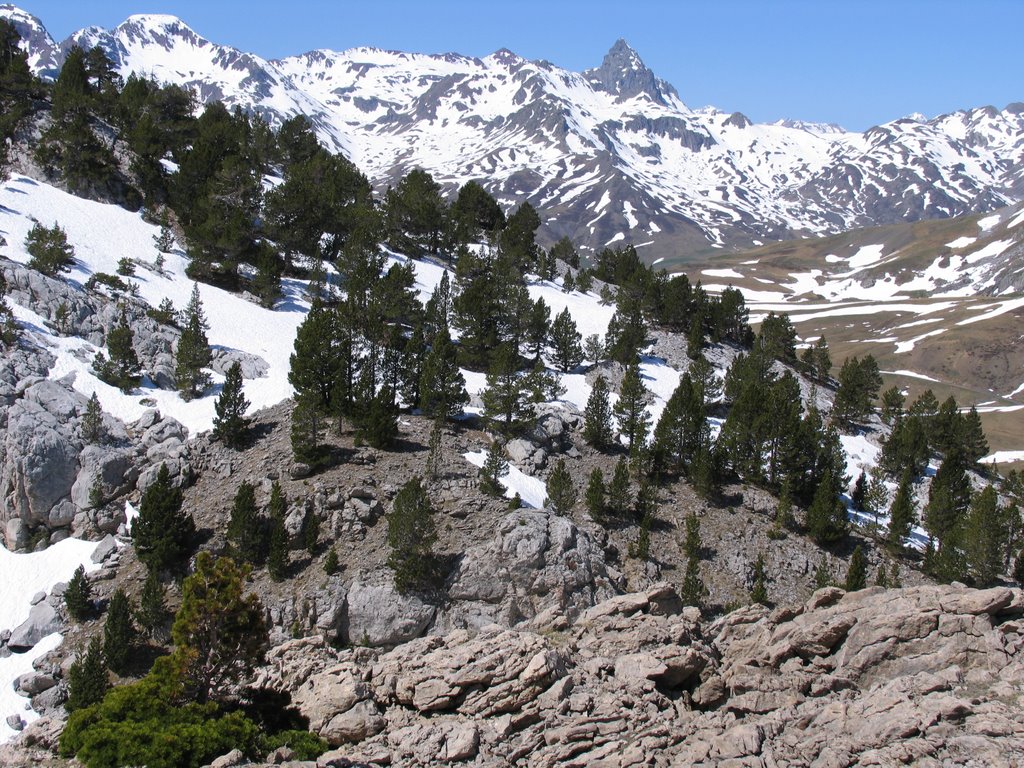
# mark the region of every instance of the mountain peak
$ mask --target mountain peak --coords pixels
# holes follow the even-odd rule
[[[673,97],[678,100],[678,94],[670,84],[657,78],[653,72],[646,66],[638,53],[623,38],[619,38],[608,51],[599,67],[585,71],[584,75],[595,88],[617,96],[623,100],[644,94],[657,103],[665,104]]]

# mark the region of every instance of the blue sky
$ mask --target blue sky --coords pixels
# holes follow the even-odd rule
[[[343,49],[359,45],[432,53],[451,51],[481,56],[503,47],[531,59],[542,58],[574,71],[597,65],[614,40],[624,36],[658,75],[672,83],[689,106],[714,105],[727,111],[741,111],[757,122],[788,118],[838,123],[856,131],[918,111],[929,116],[968,107],[1024,101],[1024,62],[1018,35],[1024,26],[1024,0],[636,0],[632,1],[522,0],[290,0],[235,2],[227,0],[26,0],[18,5],[39,16],[56,39],[89,24],[112,28],[131,13],[156,12],[181,16],[198,34],[272,59],[317,48]]]

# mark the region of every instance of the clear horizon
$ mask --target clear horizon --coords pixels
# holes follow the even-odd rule
[[[204,38],[273,60],[323,47],[337,50],[365,46],[421,53],[457,53],[481,57],[505,47],[529,59],[544,59],[575,72],[596,66],[617,38],[625,38],[657,76],[672,84],[690,109],[706,106],[743,113],[756,122],[773,122],[781,118],[837,124],[859,131],[918,112],[929,117],[962,109],[1024,101],[1017,33],[1024,21],[1024,4],[1016,0],[926,0],[835,2],[730,0],[707,2],[653,0],[625,6],[605,0],[548,2],[533,0],[501,5],[457,0],[429,3],[406,0],[383,0],[369,5],[321,0],[295,0],[286,4],[257,0],[245,3],[186,0],[102,0],[70,5],[64,0],[35,0],[14,4],[37,16],[57,42],[91,24],[110,29],[135,13],[164,13],[178,16]]]

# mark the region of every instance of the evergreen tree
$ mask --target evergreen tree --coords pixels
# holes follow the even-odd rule
[[[865,512],[865,503],[867,494],[868,482],[866,472],[862,470],[858,476],[852,491],[851,496],[852,507],[856,511],[861,512]]]
[[[847,359],[843,364],[839,376],[839,385],[834,404],[833,416],[843,423],[849,423],[862,420],[870,413],[872,400],[876,398],[883,382],[879,372],[877,363],[872,355],[867,355],[862,360],[855,357]]]
[[[71,665],[68,672],[68,697],[64,708],[70,713],[101,702],[110,686],[99,638],[94,636],[84,654],[80,654]]]
[[[687,516],[685,532],[684,551],[687,557],[687,563],[680,592],[680,596],[684,604],[700,607],[709,593],[700,575],[700,558],[703,547],[700,534],[700,522],[696,515],[692,512]]]
[[[274,581],[282,581],[286,573],[289,561],[288,550],[288,537],[285,525],[285,516],[287,508],[287,500],[278,481],[273,481],[270,500],[268,507],[270,526],[267,566],[269,574]]]
[[[446,323],[439,328],[423,363],[420,387],[420,407],[423,413],[434,418],[443,419],[458,415],[469,401],[465,381],[457,363],[457,350],[450,337],[448,328]]]
[[[993,486],[989,485],[974,496],[965,525],[963,540],[968,568],[976,586],[985,587],[992,585],[1003,570],[1004,561],[1003,549],[1007,534],[1006,518],[999,506],[996,492]]]
[[[127,674],[133,654],[133,647],[136,640],[137,632],[132,620],[132,607],[128,598],[122,589],[117,588],[111,596],[103,632],[103,654],[110,669],[117,674],[122,675]]]
[[[301,523],[299,535],[304,547],[312,557],[316,555],[319,540],[320,528],[320,521],[318,517],[311,507],[308,507]]]
[[[388,564],[394,571],[395,586],[402,593],[424,589],[431,584],[435,571],[433,547],[437,537],[433,518],[435,513],[419,477],[414,477],[403,486],[395,498],[392,511],[388,518],[388,542],[390,549]]]
[[[74,248],[68,243],[66,234],[62,228],[56,224],[50,228],[44,227],[38,221],[33,224],[24,242],[25,248],[31,257],[28,266],[46,275],[53,277],[62,272],[69,272],[74,263],[75,257]]]
[[[91,586],[85,574],[84,566],[80,565],[75,571],[72,577],[67,584],[64,594],[64,602],[69,616],[76,621],[81,621],[87,618],[92,611]]]
[[[819,484],[807,513],[807,527],[810,534],[818,544],[829,544],[839,540],[846,535],[848,527],[845,508],[838,497],[838,493],[834,477],[830,470]]]
[[[764,605],[768,605],[767,578],[765,571],[765,565],[763,553],[759,553],[753,567],[752,584],[750,595],[752,603]]]
[[[237,361],[232,363],[227,372],[223,388],[214,405],[215,415],[213,423],[213,436],[230,448],[239,449],[244,444],[250,420],[244,416],[250,404],[244,396],[241,367]]]
[[[139,609],[136,615],[136,620],[149,637],[155,637],[166,624],[168,615],[165,598],[165,590],[156,573],[153,569],[149,569],[141,592]]]
[[[928,502],[925,509],[924,527],[931,536],[939,540],[940,546],[945,546],[946,540],[953,537],[961,523],[970,503],[970,484],[966,474],[962,456],[959,452],[955,451],[948,455],[939,467],[932,481]]]
[[[176,352],[176,377],[181,395],[185,400],[191,400],[202,395],[211,380],[210,375],[203,370],[211,363],[212,355],[206,333],[208,327],[202,307],[198,285],[194,285],[190,299],[185,311],[184,323]]]
[[[174,237],[165,211],[161,216],[161,227],[159,235],[154,236],[154,244],[159,254],[167,254],[172,252],[174,244]]]
[[[989,446],[976,407],[972,405],[968,412],[961,417],[958,425],[957,443],[962,451],[966,462],[969,466],[975,464],[988,454]]]
[[[612,410],[609,400],[607,381],[604,376],[599,375],[594,383],[585,408],[584,417],[583,437],[591,445],[599,450],[605,450],[611,446],[614,438],[612,419]]]
[[[107,383],[117,387],[126,393],[137,387],[140,381],[140,364],[133,345],[133,334],[128,322],[126,312],[122,307],[117,325],[107,335],[107,345],[110,357],[108,361],[98,354],[93,367],[97,376]]]
[[[546,480],[546,493],[545,506],[558,515],[566,515],[576,503],[578,496],[575,485],[563,458],[559,460],[554,469]]]
[[[903,414],[903,409],[905,402],[905,397],[902,392],[897,386],[893,386],[881,394],[882,409],[881,413],[882,419],[886,424],[894,424]]]
[[[596,334],[591,334],[586,339],[584,343],[584,356],[586,360],[595,365],[605,358],[605,347],[600,337]]]
[[[832,586],[833,582],[831,570],[829,567],[827,556],[823,553],[814,574],[814,583],[815,589],[823,589],[821,588]]]
[[[324,562],[324,571],[329,576],[333,575],[338,572],[340,568],[338,555],[336,550],[332,547],[328,552]]]
[[[297,330],[293,353],[290,357],[288,380],[296,392],[296,400],[306,397],[309,404],[319,412],[326,412],[332,404],[332,396],[338,383],[348,381],[341,371],[348,361],[342,359],[344,351],[338,341],[341,335],[339,314],[325,307],[321,301],[314,300],[309,312]]]
[[[383,387],[371,397],[364,408],[359,409],[359,415],[355,420],[357,424],[357,437],[372,447],[382,449],[390,447],[398,435],[398,409],[395,403],[394,391],[388,387]]]
[[[555,366],[563,372],[568,372],[581,364],[584,358],[581,343],[581,338],[574,321],[567,307],[557,315],[551,326],[551,341]]]
[[[619,398],[613,408],[613,412],[618,421],[620,431],[625,438],[631,451],[636,447],[644,443],[650,426],[650,418],[646,410],[646,398],[647,392],[642,382],[639,367],[635,363],[627,368],[620,389]]]
[[[195,532],[195,525],[191,515],[182,510],[182,491],[172,486],[166,465],[162,464],[155,482],[144,491],[139,506],[139,513],[132,525],[131,532],[135,547],[140,559],[156,571],[168,569],[180,563],[189,553]]]
[[[81,421],[81,432],[83,440],[88,443],[93,444],[102,442],[104,437],[104,431],[102,417],[103,412],[97,395],[94,391],[90,397]]]
[[[853,551],[847,573],[844,588],[847,592],[859,591],[867,586],[867,564],[865,555],[861,545],[857,544]]]
[[[873,517],[872,528],[878,529],[878,516],[887,508],[888,502],[888,490],[880,473],[876,473],[870,478],[865,495],[864,504],[866,510],[872,513]]]
[[[596,466],[590,473],[584,497],[585,505],[592,519],[598,522],[604,522],[607,509],[607,491],[602,470]]]
[[[264,617],[264,610],[257,596],[242,594],[249,571],[248,566],[238,566],[231,558],[223,557],[215,559],[209,552],[200,552],[196,559],[195,572],[183,581],[181,604],[170,632],[175,648],[171,661],[179,670],[185,694],[200,704],[231,696],[237,684],[249,676],[254,667],[263,661],[268,642],[268,630]]]
[[[550,310],[541,296],[533,303],[527,323],[526,336],[535,361],[540,359],[541,354],[553,329],[551,325]],[[555,343],[553,337],[551,342]]]
[[[902,477],[889,511],[890,520],[887,536],[887,541],[890,548],[897,552],[902,549],[904,540],[909,536],[916,517],[912,478],[909,471],[905,471]]]
[[[227,528],[227,538],[237,561],[254,564],[260,561],[262,554],[262,532],[256,503],[254,486],[248,482],[244,481],[239,485],[234,498],[231,513]]]
[[[293,456],[296,461],[307,464],[315,468],[324,460],[322,442],[324,427],[322,417],[315,401],[315,393],[299,393],[296,398],[292,414],[290,437]]]
[[[494,438],[488,447],[485,460],[480,472],[480,489],[489,496],[498,497],[503,496],[504,488],[500,482],[500,478],[507,474],[509,469],[509,463],[506,455],[504,443],[500,438]]]
[[[712,499],[716,497],[721,489],[720,451],[716,448],[705,448],[699,451],[696,455],[691,473],[694,489],[703,499]]]
[[[793,504],[791,486],[788,476],[783,482],[779,495],[775,513],[773,526],[775,530],[782,532],[792,527],[795,521],[793,513]]]
[[[688,372],[695,386],[701,395],[702,405],[707,406],[717,401],[722,395],[722,381],[717,375],[713,366],[704,355],[702,353],[691,361]]]
[[[650,555],[650,532],[653,522],[653,518],[649,510],[642,517],[640,523],[636,541],[629,548],[629,556],[642,561],[648,560]]]
[[[432,479],[436,478],[440,475],[444,457],[443,452],[443,420],[440,418],[435,418],[432,424],[429,442],[428,455],[426,463],[426,472],[428,477]]]
[[[530,414],[526,396],[524,377],[518,372],[518,356],[511,344],[503,344],[497,350],[486,378],[486,388],[482,395],[485,417],[500,431],[507,436],[519,430]]]
[[[624,457],[620,457],[616,465],[611,482],[608,487],[608,500],[607,507],[610,514],[620,516],[626,513],[632,507],[632,490],[628,463]]]

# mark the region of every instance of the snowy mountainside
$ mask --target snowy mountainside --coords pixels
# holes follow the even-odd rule
[[[35,70],[50,77],[70,44],[103,46],[124,76],[134,71],[193,88],[202,100],[216,99],[260,113],[274,123],[299,113],[308,115],[326,145],[347,155],[381,188],[417,165],[450,187],[476,178],[509,206],[528,199],[547,215],[546,237],[567,236],[591,248],[632,241],[647,259],[755,245],[805,234],[825,234],[858,227],[987,211],[1015,202],[1024,195],[1024,106],[1012,105],[1001,111],[987,107],[927,119],[905,118],[860,133],[796,121],[753,125],[743,114],[688,108],[672,86],[657,78],[623,40],[615,43],[600,66],[580,74],[503,50],[481,59],[452,54],[428,55],[359,48],[341,52],[319,50],[274,61],[205,40],[177,18],[160,15],[134,15],[112,30],[89,27],[56,44],[37,19],[9,5],[0,8],[23,31]]]

